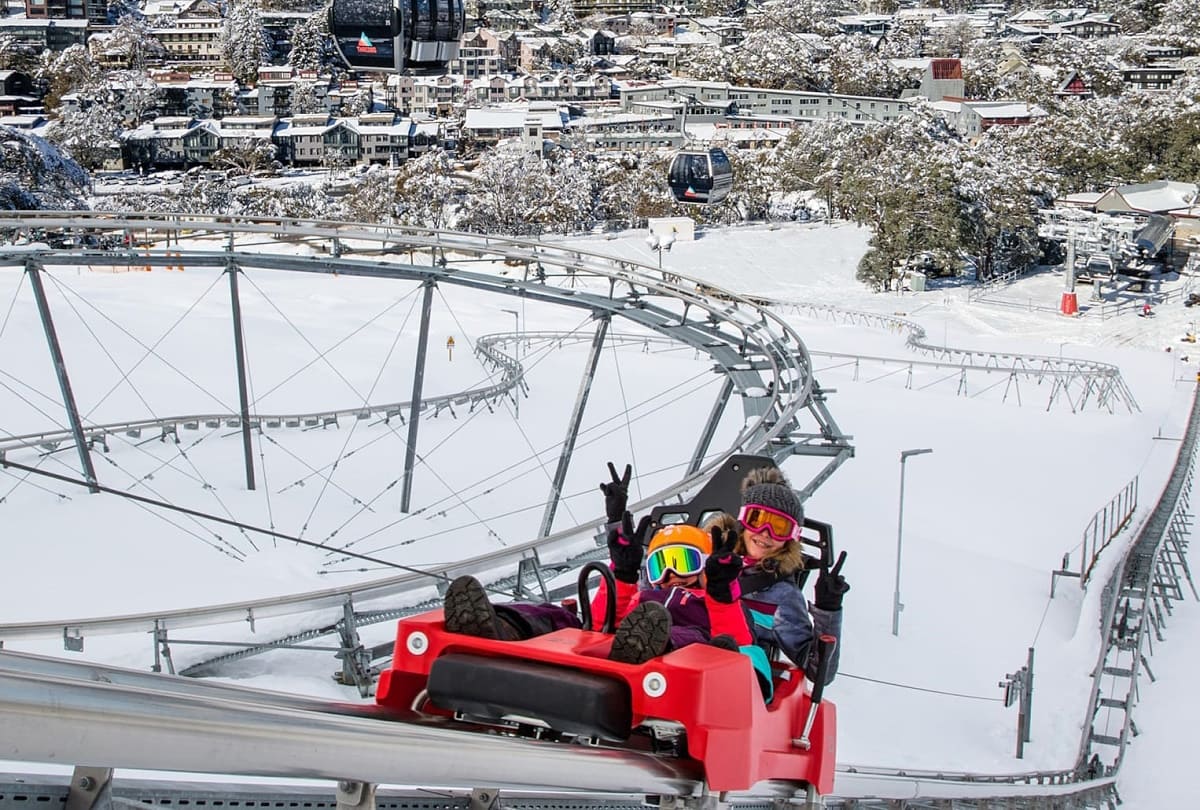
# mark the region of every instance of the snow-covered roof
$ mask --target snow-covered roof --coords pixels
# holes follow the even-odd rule
[[[537,119],[544,130],[557,130],[562,128],[562,117],[556,110],[536,110],[532,109],[488,107],[479,109],[467,109],[463,126],[463,130],[485,130],[522,129],[529,119]]]
[[[1044,117],[1049,114],[1038,105],[1023,101],[989,101],[985,102],[968,100],[963,102],[963,106],[972,110],[983,118],[1009,118]]]
[[[1095,205],[1105,192],[1078,192],[1080,193],[1069,194],[1056,201],[1066,204],[1089,207]]]
[[[1196,184],[1163,180],[1148,183],[1120,186],[1113,190],[1119,194],[1132,209],[1150,212],[1162,212],[1186,208],[1197,201],[1198,188]]]

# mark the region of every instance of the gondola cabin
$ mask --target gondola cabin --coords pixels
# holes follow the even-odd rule
[[[731,164],[725,152],[717,147],[706,150],[683,150],[675,154],[668,170],[668,183],[677,202],[692,204],[715,204],[721,202],[731,190],[733,181]]]
[[[464,28],[464,8],[462,0],[333,0],[329,13],[329,26],[340,56],[349,67],[359,70],[401,72],[406,70],[424,73],[444,72],[449,62],[458,57],[460,41]]]

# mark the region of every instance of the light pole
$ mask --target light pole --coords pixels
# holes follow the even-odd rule
[[[900,481],[896,560],[894,600],[892,622],[892,634],[898,637],[899,621],[899,613],[904,608],[900,600],[900,588],[904,492],[904,486],[906,462],[909,457],[934,452],[929,448],[904,450],[900,454]]]
[[[523,371],[520,365],[520,350],[521,346],[520,321],[520,315],[518,311],[513,309],[501,309],[502,312],[513,314],[515,322],[516,342],[515,358],[516,368],[516,389],[514,393],[515,411],[515,418],[519,420],[519,405],[521,393],[521,379],[523,375]]]

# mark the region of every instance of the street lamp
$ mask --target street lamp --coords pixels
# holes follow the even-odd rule
[[[661,273],[662,269],[662,254],[664,250],[669,251],[675,240],[675,234],[674,231],[664,234],[650,233],[646,239],[646,242],[650,249],[658,253],[658,268]]]
[[[904,491],[904,486],[906,462],[909,457],[934,452],[929,448],[904,450],[900,452],[900,482],[896,561],[895,572],[895,585],[892,624],[892,634],[898,637],[899,621],[899,613],[904,608],[900,600],[900,587]]]
[[[520,315],[518,311],[513,309],[501,309],[502,312],[508,313],[513,315],[515,320],[516,344],[515,358],[517,375],[516,384],[516,391],[514,392],[515,412],[515,418],[519,420],[519,407],[521,392],[521,380],[523,373],[520,363],[521,334],[520,333]]]

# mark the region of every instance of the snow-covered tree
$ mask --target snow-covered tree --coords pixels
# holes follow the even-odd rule
[[[150,113],[158,109],[161,102],[161,91],[157,84],[143,71],[112,71],[107,76],[106,84],[89,87],[78,92],[82,104],[96,104],[117,105],[126,128],[132,128],[146,120]]]
[[[972,42],[980,37],[976,29],[966,17],[959,17],[948,24],[936,29],[930,39],[929,47],[932,55],[939,57],[962,57],[968,53]]]
[[[923,34],[924,24],[912,22],[894,25],[880,41],[878,50],[881,57],[892,59],[915,58],[920,57],[924,51]]]
[[[1045,44],[1036,55],[1037,62],[1050,68],[1052,77],[1045,85],[1046,92],[1050,94],[1071,71],[1078,72],[1096,96],[1120,95],[1124,89],[1123,77],[1111,50],[1116,44],[1090,39],[1081,39],[1074,37],[1061,37]]]
[[[101,168],[104,160],[117,144],[123,125],[120,111],[113,106],[102,104],[91,104],[86,106],[65,111],[54,124],[48,135],[49,139],[82,166],[90,169]]]
[[[101,85],[101,70],[84,45],[72,45],[58,53],[47,51],[42,54],[42,63],[38,71],[38,78],[46,82],[47,90],[45,105],[49,110],[59,106],[64,95],[89,88],[95,88]]]
[[[835,17],[858,12],[853,3],[846,0],[769,0],[747,11],[746,24],[748,30],[784,33],[792,35],[810,33],[826,36],[831,36],[840,30],[835,21]]]
[[[330,199],[324,188],[304,183],[281,186],[251,186],[237,198],[241,213],[251,216],[268,216],[302,220],[326,219],[331,218]]]
[[[577,230],[591,218],[590,178],[578,159],[565,154],[557,160],[543,160],[539,154],[529,152],[522,142],[508,141],[483,156],[476,174],[476,181],[463,203],[460,225],[468,230],[519,235]]]
[[[1200,4],[1194,0],[1165,0],[1161,9],[1161,21],[1150,30],[1151,38],[1156,41],[1180,47],[1192,53],[1200,52]]]
[[[237,174],[250,174],[264,169],[272,165],[276,159],[276,147],[267,141],[249,140],[239,143],[235,143],[218,150],[212,155],[212,165],[232,169]]]
[[[1028,157],[1012,148],[1011,129],[1000,127],[989,130],[976,148],[964,154],[962,162],[956,168],[958,197],[962,206],[962,222],[963,248],[974,257],[978,280],[982,280],[1010,269],[1028,267],[1039,257],[1036,210],[1045,203],[1044,188],[1039,185],[1039,170],[1030,164]]]
[[[545,21],[564,33],[573,33],[579,30],[580,25],[575,12],[572,0],[547,0],[544,4],[545,16]]]
[[[674,202],[666,182],[668,163],[663,157],[640,153],[597,153],[592,175],[597,219],[614,223],[621,227],[641,227],[647,218],[666,216],[672,212]]]
[[[40,137],[0,125],[0,210],[83,210],[87,208],[84,193],[89,181],[87,173],[74,161],[60,152],[57,148]]]
[[[225,24],[222,33],[222,43],[226,63],[236,79],[245,83],[256,82],[258,67],[269,62],[270,42],[262,22],[262,10],[259,0],[233,0],[227,4]]]
[[[341,203],[345,218],[352,221],[376,224],[390,224],[394,222],[397,208],[396,199],[396,183],[392,174],[381,166],[375,165],[358,177],[349,192],[342,198]]]
[[[293,115],[322,113],[327,111],[326,103],[318,92],[315,82],[307,80],[297,80],[293,86],[290,99],[291,103],[291,111]]]
[[[442,228],[451,226],[455,199],[460,195],[453,174],[454,169],[450,158],[444,150],[435,148],[417,158],[410,159],[401,165],[395,179],[393,198],[396,221],[402,224],[433,228]]]
[[[327,17],[326,13],[316,13],[307,17],[296,25],[292,33],[290,41],[291,47],[289,61],[296,70],[321,70],[333,53],[329,39]]]
[[[688,7],[692,14],[701,17],[731,17],[743,14],[746,6],[746,0],[697,0],[690,2]]]
[[[137,70],[144,70],[148,61],[159,60],[166,55],[166,50],[158,40],[152,35],[150,27],[143,17],[126,14],[119,19],[113,29],[106,35],[98,35],[91,38],[88,43],[93,56],[98,57],[102,54],[109,56],[119,56],[127,67]]]
[[[835,37],[831,41],[832,51],[826,63],[826,68],[832,91],[841,94],[898,98],[906,83],[906,79],[893,68],[891,62],[884,58],[875,50],[873,39],[860,35]]]
[[[107,19],[110,24],[116,25],[122,17],[129,16],[140,18],[143,17],[142,11],[139,3],[135,0],[108,0],[107,7]]]
[[[0,69],[9,70],[16,70],[35,75],[40,68],[42,63],[38,53],[33,47],[20,41],[8,34],[0,34]]]
[[[1123,32],[1133,34],[1141,33],[1154,26],[1161,20],[1166,19],[1166,0],[1093,0],[1086,5],[1096,11],[1112,15],[1113,21],[1120,25]],[[1182,0],[1181,5],[1186,5],[1192,0]]]
[[[790,34],[782,36],[778,31],[762,30],[750,30],[740,44],[726,51],[728,76],[724,79],[736,84],[741,83],[777,89],[816,90],[828,89],[815,58],[813,42]]]

